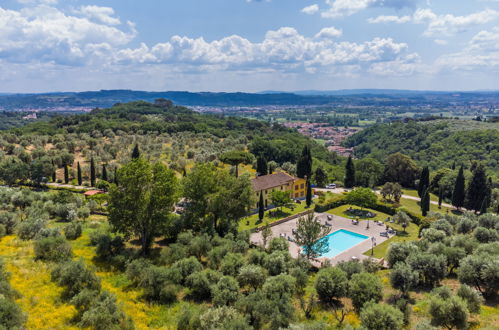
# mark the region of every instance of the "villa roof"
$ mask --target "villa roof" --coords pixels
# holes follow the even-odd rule
[[[84,193],[85,196],[93,196],[98,194],[102,194],[105,192],[101,190],[89,190]]]
[[[257,177],[251,180],[252,186],[254,191],[259,191],[276,187],[287,184],[294,181],[295,179],[294,177],[284,172],[279,172],[273,174],[262,176]]]

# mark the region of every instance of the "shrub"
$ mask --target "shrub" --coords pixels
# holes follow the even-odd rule
[[[128,278],[132,283],[133,285],[137,286],[141,285],[142,281],[145,276],[146,275],[144,275],[147,269],[152,266],[152,264],[149,260],[141,258],[134,260],[130,263],[129,264],[126,269],[126,274]]]
[[[7,230],[5,225],[1,224],[0,225],[0,238],[2,238],[7,235]]]
[[[240,268],[239,274],[237,278],[241,287],[248,286],[255,290],[263,285],[265,281],[266,277],[266,272],[264,268],[257,265],[253,265],[249,264],[251,265],[246,265]]]
[[[420,283],[433,286],[439,283],[447,274],[447,268],[446,257],[442,255],[435,255],[427,253],[411,254],[407,260],[407,262],[413,270],[419,273],[419,281]]]
[[[329,304],[345,296],[347,292],[348,282],[346,273],[339,268],[335,267],[327,267],[329,268],[324,268],[319,271],[316,277],[315,284],[315,288],[317,292],[319,299],[324,303]]]
[[[469,311],[476,314],[480,313],[480,307],[484,300],[481,294],[476,290],[466,285],[461,285],[457,292],[457,296],[458,296],[463,299],[466,303]]]
[[[246,318],[242,315],[235,309],[231,307],[222,306],[217,308],[210,308],[200,316],[200,330],[212,330],[216,329],[227,330],[231,329],[248,330],[252,329],[252,327],[248,325]]]
[[[401,291],[405,295],[413,288],[418,284],[418,275],[408,264],[404,263],[397,263],[393,269],[390,274],[390,282],[393,288]]]
[[[240,296],[239,289],[239,285],[235,278],[228,276],[223,276],[213,288],[213,302],[215,306],[229,306],[234,304],[238,300]]]
[[[141,280],[140,284],[144,290],[144,295],[146,299],[153,301],[161,301],[161,292],[164,287],[169,281],[169,275],[170,270],[168,268],[155,266],[151,266],[144,269]]]
[[[463,329],[467,327],[468,313],[467,307],[464,301],[460,298],[455,296],[451,296],[447,298],[443,298],[437,294],[434,294],[430,299],[429,311],[432,317],[432,324],[450,329],[454,328]]]
[[[133,322],[128,318],[124,314],[117,306],[116,299],[113,295],[105,291],[103,291],[92,303],[87,311],[83,313],[79,324],[81,327],[90,328],[97,330],[106,330],[110,329],[123,330],[134,329]]]
[[[71,240],[75,240],[79,238],[81,236],[82,232],[82,228],[81,224],[76,222],[73,222],[65,226],[64,231],[64,232],[66,239]]]
[[[207,276],[206,272],[198,271],[200,272],[195,272],[188,276],[185,282],[187,287],[190,289],[190,293],[192,297],[198,300],[204,300],[210,298],[212,293],[211,288],[211,284]]]
[[[383,295],[382,290],[383,290],[383,286],[379,277],[373,274],[367,273],[361,273],[357,274],[354,274],[349,284],[348,295],[352,300],[352,304],[358,312],[366,303],[371,301],[376,303],[380,301]]]
[[[410,243],[394,243],[389,246],[386,258],[388,263],[391,268],[398,262],[405,262],[409,255],[413,253],[418,251],[418,248],[414,244]]]
[[[59,229],[55,228],[43,228],[36,234],[35,239],[39,239],[51,237],[62,237],[61,233],[60,233]]]
[[[86,289],[100,291],[101,286],[99,278],[91,271],[87,269],[83,261],[79,260],[80,261],[69,261],[65,263],[57,265],[57,267],[51,273],[52,280],[61,286],[65,287],[64,295],[68,298],[72,298],[83,290]]]
[[[180,260],[184,259],[188,257],[188,248],[184,245],[178,243],[174,243],[162,249],[160,259],[162,264],[169,265],[170,265]]]
[[[14,233],[14,230],[18,222],[14,214],[4,211],[0,211],[0,225],[3,225],[5,228],[5,233],[6,235],[10,235]]]
[[[220,268],[220,271],[225,275],[231,276],[235,276],[239,273],[239,269],[244,265],[244,258],[242,254],[236,253],[228,253],[222,260]]]
[[[266,253],[257,249],[250,249],[247,254],[248,262],[250,264],[258,265],[263,266],[265,258],[267,255]]]
[[[43,219],[34,219],[30,220],[26,220],[20,223],[17,227],[17,234],[20,239],[25,240],[29,240],[33,239],[37,235],[40,230],[46,226],[46,221]]]
[[[125,246],[122,236],[117,236],[113,237],[108,234],[101,234],[95,239],[96,253],[97,258],[101,260],[109,260],[123,252]]]
[[[34,246],[35,258],[38,260],[51,261],[58,262],[70,259],[72,256],[72,251],[71,246],[63,237],[60,236],[56,237],[49,237],[38,239],[35,242]]]
[[[281,237],[278,237],[271,239],[268,246],[268,249],[270,253],[277,251],[283,251],[288,252],[289,250],[289,244],[285,238]]]
[[[4,297],[0,296],[0,327],[4,329],[21,329],[25,321],[26,321],[26,317],[23,313],[21,309],[15,302]]]
[[[367,303],[362,309],[360,315],[361,322],[363,326],[368,329],[385,330],[401,329],[403,325],[403,314],[397,309],[389,305],[372,303]]]
[[[188,257],[190,258],[183,259],[176,262],[171,266],[174,268],[178,268],[183,278],[185,278],[194,273],[194,272],[198,272],[202,270],[203,268],[200,262],[194,257]]]
[[[489,229],[482,227],[477,227],[474,231],[474,236],[478,242],[482,243],[486,243],[493,242],[497,240],[497,233],[495,229]]]
[[[159,302],[163,303],[164,304],[171,304],[177,301],[177,295],[179,291],[179,287],[173,284],[166,284],[161,290],[159,298]]]
[[[351,280],[352,275],[363,272],[363,265],[358,261],[352,260],[350,261],[343,261],[338,263],[337,267],[338,267],[345,272],[349,280],[350,278]]]
[[[496,255],[494,255],[483,253],[478,253],[467,257],[461,261],[460,266],[457,272],[459,280],[461,283],[473,286],[483,294],[486,296],[493,295],[499,288],[499,264]]]
[[[264,263],[265,268],[266,268],[271,276],[275,276],[288,271],[289,263],[289,259],[290,259],[288,251],[282,251],[278,250],[266,256]]]

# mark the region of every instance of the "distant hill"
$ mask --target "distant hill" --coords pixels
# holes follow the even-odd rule
[[[450,167],[454,164],[470,167],[472,162],[477,161],[483,162],[492,174],[499,177],[499,123],[489,123],[473,121],[455,120],[436,120],[438,121],[399,123],[374,125],[352,136],[345,141],[345,146],[354,147],[356,157],[372,157],[384,162],[387,155],[398,152],[406,154],[417,161],[421,166],[427,165],[434,169],[445,167]]]
[[[425,105],[430,102],[446,105],[457,102],[465,103],[472,101],[476,103],[496,103],[499,98],[499,92],[435,92],[392,90],[379,90],[364,89],[360,90],[324,91],[303,91],[295,93],[274,92],[270,91],[263,93],[224,93],[175,91],[155,92],[124,90],[108,90],[79,92],[35,94],[14,94],[0,95],[0,110],[10,111],[14,110],[49,109],[54,110],[100,108],[110,107],[117,103],[124,103],[141,100],[152,103],[155,99],[162,98],[171,100],[177,104],[187,106],[217,106],[221,107],[248,106],[266,106],[309,105],[313,106],[332,105],[390,106]]]

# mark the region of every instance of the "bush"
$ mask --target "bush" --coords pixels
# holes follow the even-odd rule
[[[159,298],[159,302],[163,304],[171,304],[177,301],[177,295],[179,291],[179,287],[173,284],[166,284],[161,290]]]
[[[20,239],[25,240],[29,240],[33,239],[37,235],[40,230],[46,226],[46,221],[43,219],[34,219],[30,220],[26,220],[20,223],[17,227],[17,234]]]
[[[238,300],[240,296],[239,289],[239,285],[235,278],[228,276],[223,276],[213,288],[213,302],[215,306],[229,306],[234,304]]]
[[[371,301],[376,303],[380,301],[383,295],[383,286],[379,277],[373,274],[367,273],[361,273],[353,275],[349,285],[348,296],[352,299],[352,303],[355,309],[358,311],[367,303]]]
[[[185,282],[187,287],[190,289],[190,293],[192,297],[198,300],[202,300],[209,299],[212,293],[211,288],[211,284],[207,276],[206,272],[201,271],[195,272],[188,276]]]
[[[67,260],[72,258],[72,251],[71,246],[63,237],[59,236],[57,237],[49,237],[43,238],[36,240],[34,246],[35,258],[38,260],[51,261],[58,262]]]
[[[240,270],[237,278],[241,287],[248,286],[255,290],[263,285],[267,276],[264,268],[260,266],[251,264],[243,266]]]
[[[363,272],[363,265],[358,261],[352,260],[350,261],[343,261],[338,263],[337,266],[338,267],[345,272],[349,280],[350,278],[351,280],[352,275]]]
[[[87,269],[83,261],[79,260],[80,261],[69,261],[65,263],[57,265],[57,267],[51,273],[52,280],[61,286],[65,287],[64,295],[68,298],[72,298],[85,289],[100,291],[101,286],[99,278],[91,271]]]
[[[166,265],[170,265],[180,260],[184,259],[188,257],[188,248],[184,245],[178,243],[174,243],[162,249],[160,259],[162,264]]]
[[[443,298],[435,293],[430,299],[429,311],[432,317],[432,323],[438,326],[450,329],[454,328],[463,329],[467,327],[467,321],[469,316],[467,307],[464,301],[460,298],[455,296],[451,296],[447,298]]]
[[[335,267],[327,267],[329,268],[324,268],[319,271],[316,277],[315,284],[315,288],[317,292],[319,298],[322,302],[326,304],[330,304],[339,299],[345,296],[347,292],[348,282],[346,273],[339,268]]]
[[[165,286],[169,282],[169,275],[170,269],[163,267],[153,266],[144,269],[140,283],[141,286],[144,290],[144,297],[151,301],[161,301],[161,292]]]
[[[477,227],[474,231],[474,236],[478,242],[482,243],[486,243],[493,242],[497,240],[497,233],[495,229],[489,229],[482,227]]]
[[[252,329],[252,327],[248,325],[246,318],[242,315],[235,309],[231,307],[222,306],[224,307],[210,308],[200,316],[200,330],[214,330],[216,329],[227,330],[231,329],[248,330]]]
[[[4,211],[0,211],[0,225],[3,225],[5,228],[5,233],[6,235],[10,235],[14,233],[14,230],[18,222],[16,218],[15,219],[14,214]]]
[[[283,251],[288,252],[289,250],[289,244],[287,240],[285,238],[281,237],[277,237],[272,239],[271,239],[268,246],[268,249],[270,253],[277,251]]]
[[[0,296],[0,328],[7,329],[22,329],[23,325],[26,320],[26,316],[23,313],[21,309],[15,302],[4,297]]]
[[[389,305],[372,303],[367,303],[362,309],[360,315],[361,322],[363,326],[368,329],[385,330],[401,329],[403,325],[403,321],[404,317],[401,311]]]
[[[469,311],[476,314],[480,313],[480,307],[484,300],[481,294],[476,290],[466,285],[461,285],[457,292],[457,296],[458,296],[463,299],[466,303]]]
[[[244,264],[244,258],[242,254],[236,253],[228,253],[222,260],[220,268],[220,271],[225,275],[236,277],[239,272],[239,270]]]
[[[95,238],[96,253],[96,257],[101,260],[108,261],[123,252],[125,246],[122,236],[117,236],[113,237],[108,234],[101,234]]]
[[[418,284],[418,273],[413,270],[408,264],[404,263],[397,263],[393,269],[390,274],[390,282],[393,288],[401,291],[405,295],[413,288]]]
[[[132,284],[136,286],[140,286],[145,276],[146,275],[144,275],[148,268],[152,266],[152,264],[149,260],[141,258],[134,260],[127,266],[126,270],[126,274],[128,278],[132,283]]]
[[[264,266],[268,271],[271,276],[275,276],[288,271],[289,263],[290,256],[288,251],[282,251],[278,250],[266,256],[264,263]]]
[[[82,232],[82,228],[81,224],[76,222],[73,222],[65,226],[64,231],[64,232],[66,239],[71,240],[75,240],[79,238],[81,236]]]
[[[388,263],[391,268],[398,262],[405,262],[409,255],[418,251],[418,247],[411,243],[394,243],[389,246],[386,258]]]
[[[0,238],[2,238],[7,235],[7,230],[5,225],[1,224],[0,225]]]
[[[103,291],[92,303],[87,311],[83,313],[79,326],[86,328],[91,328],[97,330],[123,330],[134,329],[133,322],[128,318],[124,314],[117,306],[116,299],[113,295],[105,291]]]
[[[203,267],[199,261],[194,257],[188,257],[190,258],[183,259],[176,262],[171,266],[174,268],[178,268],[183,278],[187,278],[187,277],[195,272],[200,272],[203,268]]]

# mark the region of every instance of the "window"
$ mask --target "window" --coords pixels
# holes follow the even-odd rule
[[[303,189],[304,189],[304,184],[302,183],[300,188]]]
[[[304,195],[304,192],[303,191],[300,193],[301,197],[305,196]]]
[[[295,190],[298,190],[299,189],[299,185],[296,185],[295,188]]]

